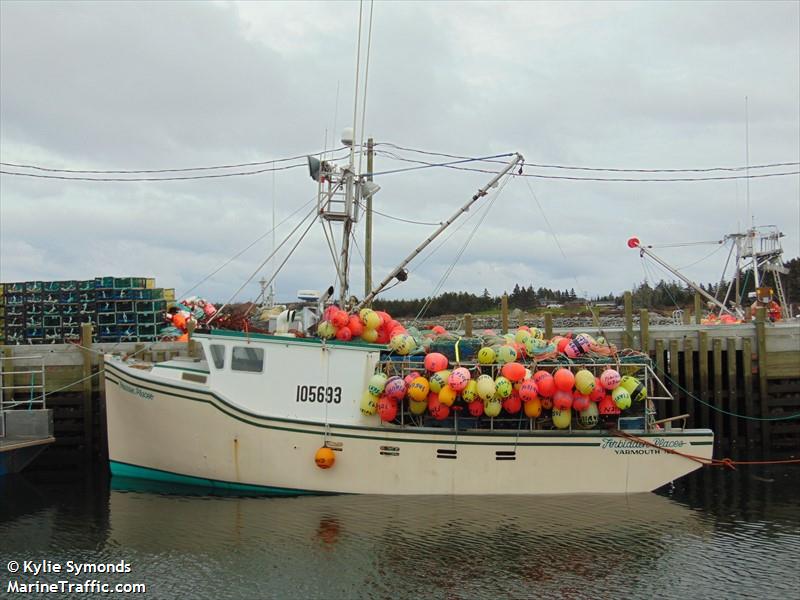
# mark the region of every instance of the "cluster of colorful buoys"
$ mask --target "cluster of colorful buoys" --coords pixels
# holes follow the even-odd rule
[[[389,344],[392,349],[400,354],[405,355],[414,351],[417,347],[417,341],[414,336],[410,335],[406,328],[384,311],[376,311],[367,308],[363,309],[357,314],[351,314],[335,306],[330,306],[323,312],[323,318],[317,326],[317,333],[320,338],[327,339],[335,338],[341,341],[348,341],[354,339],[360,339],[370,343]]]
[[[439,353],[429,353],[424,360],[425,373],[413,372],[404,377],[387,375],[381,372],[372,375],[361,401],[361,412],[365,415],[378,414],[383,422],[396,419],[401,402],[408,401],[409,411],[415,415],[429,414],[437,420],[447,419],[454,408],[465,407],[471,417],[498,417],[503,411],[508,415],[516,415],[522,410],[527,418],[539,418],[544,410],[551,410],[552,423],[559,429],[569,428],[575,411],[580,426],[590,428],[597,424],[601,416],[616,415],[631,406],[633,400],[642,402],[646,399],[646,390],[641,381],[631,376],[622,376],[614,368],[607,368],[598,377],[585,367],[576,371],[563,367],[550,371],[543,369],[533,372],[520,362],[510,361],[499,367],[499,374],[494,377],[481,371],[486,368],[476,365],[472,369],[460,365],[450,369],[447,357]]]
[[[601,337],[596,338],[586,333],[556,335],[549,340],[545,339],[542,331],[534,327],[520,326],[516,332],[498,336],[493,331],[485,331],[482,337],[484,345],[479,351],[477,357],[479,363],[484,364],[503,363],[530,358],[540,360],[560,355],[564,355],[571,359],[581,358],[588,355],[601,356],[610,356],[617,350]]]

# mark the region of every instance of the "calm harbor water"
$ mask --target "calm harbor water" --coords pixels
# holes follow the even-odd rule
[[[134,482],[111,482],[100,474],[32,473],[0,478],[0,595],[7,596],[9,581],[22,583],[95,580],[107,583],[145,583],[145,598],[388,598],[494,599],[499,598],[795,598],[800,581],[800,467],[740,467],[736,472],[702,470],[657,493],[622,497],[402,497],[348,496],[285,498],[224,497],[192,494],[178,489],[144,489]],[[49,561],[60,563],[128,563],[131,572],[84,575],[8,573],[8,561]],[[13,594],[9,597],[103,597],[79,593]]]

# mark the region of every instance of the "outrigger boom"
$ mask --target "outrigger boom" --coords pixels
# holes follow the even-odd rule
[[[474,203],[488,194],[489,189],[497,185],[499,181],[517,166],[524,162],[524,157],[518,153],[514,153],[514,158],[484,186],[477,191],[475,195],[447,220],[442,223],[439,228],[424,241],[411,253],[379,284],[359,303],[355,306],[354,310],[358,310],[367,305],[395,278],[404,282],[408,276],[404,268],[417,256],[437,237],[462,215],[470,209]]]

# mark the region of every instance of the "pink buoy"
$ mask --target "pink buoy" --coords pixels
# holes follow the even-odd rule
[[[533,379],[529,379],[524,381],[521,385],[519,391],[520,398],[524,401],[527,402],[534,399],[538,397],[538,389],[536,384]]]
[[[520,397],[516,394],[512,394],[502,402],[503,409],[509,414],[516,414],[520,411],[522,404]]]
[[[407,388],[407,386],[404,380],[398,376],[393,376],[387,380],[384,389],[383,394],[388,397],[394,400],[401,400],[405,395]]]
[[[552,375],[548,372],[543,370],[539,370],[534,374],[533,379],[537,386],[538,395],[542,397],[550,398],[556,390],[555,382]]]
[[[553,407],[559,410],[568,410],[572,408],[573,402],[573,397],[571,392],[566,391],[562,390],[557,390],[554,394],[552,399]]]
[[[525,366],[517,362],[509,362],[504,364],[501,370],[503,376],[513,382],[521,381],[525,376]]]
[[[364,326],[360,319],[358,315],[351,315],[348,320],[347,326],[350,330],[353,337],[360,337],[364,330]]]
[[[589,396],[582,394],[576,394],[573,399],[572,404],[572,408],[577,411],[582,411],[588,408],[591,403]]]
[[[395,400],[384,395],[379,398],[377,409],[377,411],[382,421],[391,421],[395,419],[397,415],[398,406]]]
[[[449,362],[446,356],[440,353],[431,353],[426,355],[424,361],[424,365],[427,371],[432,372],[438,372],[447,369]]]
[[[484,401],[480,399],[476,399],[468,404],[468,408],[470,415],[477,418],[483,415],[484,411]]]
[[[470,381],[471,377],[469,370],[463,367],[458,367],[451,373],[448,379],[448,384],[455,392],[459,392],[463,391],[469,381]]]
[[[575,376],[569,369],[563,368],[559,368],[553,375],[555,383],[555,386],[558,390],[571,392],[575,383]]]
[[[621,378],[620,374],[617,370],[613,369],[606,369],[600,376],[600,380],[602,387],[609,391],[615,389],[619,385]]]

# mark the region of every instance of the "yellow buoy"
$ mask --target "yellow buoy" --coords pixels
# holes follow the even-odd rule
[[[495,351],[490,347],[482,347],[478,352],[477,356],[479,364],[493,364],[495,360]]]
[[[524,409],[525,415],[529,418],[538,418],[541,414],[542,408],[541,401],[537,396],[531,400],[524,402]]]
[[[427,400],[420,401],[410,400],[409,403],[409,408],[412,414],[419,415],[423,414],[426,410],[428,405]]]
[[[315,462],[318,467],[322,469],[327,469],[333,466],[335,460],[335,456],[333,450],[327,446],[323,446],[316,451],[315,458]]]
[[[443,370],[435,373],[430,377],[429,383],[430,391],[438,394],[445,385],[446,385],[451,372],[450,370]]]
[[[489,417],[495,417],[499,415],[501,411],[502,405],[500,399],[495,396],[494,397],[484,400],[484,414]]]
[[[360,407],[361,413],[366,416],[371,416],[375,414],[377,410],[378,397],[374,395],[368,390],[366,390],[363,395],[361,400]]]
[[[595,377],[591,372],[586,369],[580,369],[575,375],[575,387],[581,394],[588,395],[592,392],[595,386]]]
[[[490,375],[484,374],[478,377],[476,384],[476,391],[478,395],[482,400],[487,401],[495,395],[496,388],[494,379]]]
[[[429,382],[426,378],[419,376],[412,381],[408,388],[407,394],[412,401],[421,402],[426,401],[430,390]]]
[[[438,393],[438,398],[441,403],[447,405],[449,408],[453,404],[457,396],[457,392],[451,388],[449,384],[447,384],[442,387]]]
[[[555,426],[559,429],[565,429],[569,427],[571,421],[572,415],[571,409],[560,410],[554,407],[552,410],[552,421]]]
[[[478,397],[477,390],[477,381],[471,379],[467,384],[462,393],[463,400],[468,403],[473,401]]]

